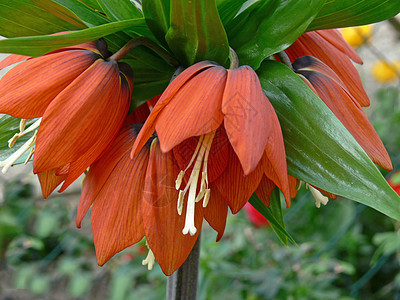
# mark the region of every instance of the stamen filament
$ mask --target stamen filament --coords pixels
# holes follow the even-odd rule
[[[35,147],[32,147],[29,154],[28,155],[27,159],[25,160],[24,165],[25,165],[29,162],[33,155],[35,151]]]
[[[9,148],[12,148],[15,144],[18,139],[23,136],[33,131],[39,127],[41,120],[41,118],[39,119],[25,130],[26,120],[27,119],[21,119],[20,125],[20,132],[14,135],[8,142]],[[23,123],[23,120],[25,120],[25,125],[21,123]],[[21,130],[22,129],[24,130]]]
[[[2,172],[4,175],[14,163],[27,151],[34,145],[36,141],[37,131],[35,131],[34,135],[23,145],[20,148],[4,161],[0,161],[0,167],[3,167]]]

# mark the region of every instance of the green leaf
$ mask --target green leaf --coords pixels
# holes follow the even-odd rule
[[[290,175],[330,192],[367,205],[393,218],[400,220],[400,198],[390,187],[385,179],[367,155],[347,130],[329,109],[303,82],[295,73],[283,64],[273,61],[265,61],[258,71],[260,81],[265,93],[277,112],[281,125],[283,133],[288,164],[288,171]]]
[[[68,9],[81,19],[88,27],[92,27],[108,23],[111,21],[100,13],[94,10],[78,0],[40,0],[42,1],[51,2],[55,2],[63,6]]]
[[[215,0],[176,0],[171,3],[171,24],[166,36],[166,40],[171,50],[184,66],[188,66],[203,60],[212,60],[224,65],[227,60],[229,53],[229,47],[227,37],[223,26],[219,17],[215,2]]]
[[[325,2],[325,0],[265,0],[256,2],[243,11],[230,22],[226,26],[228,36],[231,47],[235,50],[239,57],[240,65],[247,64],[257,70],[263,60],[273,54],[282,51],[291,45],[307,28]]]
[[[46,10],[55,16],[65,21],[82,29],[87,27],[82,20],[78,18],[75,14],[65,7],[61,5],[56,2],[49,0],[30,0],[38,6]]]
[[[11,148],[8,147],[8,140],[12,138],[16,133],[19,133],[19,129],[20,119],[12,117],[8,115],[3,115],[0,119],[0,161],[3,161],[13,154],[16,151],[29,139],[32,137],[32,133],[26,135],[18,139],[14,146]],[[15,164],[19,164],[24,163],[27,157],[28,153],[24,154]],[[36,119],[32,119],[27,121],[26,128],[27,128],[36,121]]]
[[[228,24],[236,15],[240,10],[243,5],[247,0],[217,0],[217,6],[221,21],[224,25]]]
[[[142,3],[143,13],[147,24],[159,42],[161,42],[164,46],[168,46],[165,39],[165,36],[170,26],[170,1],[162,0],[143,0]]]
[[[15,0],[11,1],[1,1],[0,6],[0,32],[2,36],[7,37],[27,36],[36,35],[44,35],[69,30],[77,30],[83,27],[82,26],[74,25],[56,16],[45,9],[36,5],[29,0]]]
[[[114,21],[119,21],[140,18],[144,16],[135,5],[129,0],[97,0],[98,4],[102,9],[102,10],[108,17],[110,19]]]
[[[95,40],[104,36],[136,26],[138,24],[142,24],[143,19],[133,19],[124,21],[114,22],[86,29],[81,30],[74,32],[56,35],[37,36],[27,37],[13,38],[0,40],[0,52],[5,53],[12,53],[30,56],[39,56],[51,51],[64,47],[78,44]]]
[[[400,12],[400,0],[327,0],[325,4],[307,29],[307,31],[354,26],[369,24],[385,20],[394,16]]]
[[[282,212],[277,212],[277,203],[274,204],[275,206],[273,210],[272,207],[267,207],[258,197],[255,193],[254,193],[249,200],[250,204],[258,211],[269,221],[271,226],[275,232],[282,243],[288,246],[288,241],[296,245],[296,243],[294,240],[286,230],[284,223],[282,215],[281,217]],[[280,201],[279,190],[275,189],[271,195],[271,201],[274,202]]]

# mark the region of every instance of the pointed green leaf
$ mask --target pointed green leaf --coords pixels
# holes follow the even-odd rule
[[[258,211],[269,221],[271,226],[276,233],[278,237],[284,245],[288,246],[288,241],[296,245],[296,243],[294,240],[286,230],[284,224],[280,220],[280,216],[275,215],[276,211],[274,211],[269,207],[266,206],[258,197],[255,193],[254,193],[249,200],[249,203]],[[279,194],[279,190],[273,190],[278,192],[276,195],[272,194],[270,199],[274,201],[276,200],[280,200]],[[272,199],[274,197],[277,199]]]
[[[238,13],[243,5],[247,0],[217,0],[217,6],[218,10],[221,20],[224,25],[228,24]]]
[[[12,117],[8,115],[3,115],[0,119],[0,161],[4,161],[22,146],[26,141],[32,137],[33,133],[30,133],[18,139],[14,146],[11,148],[8,147],[8,140],[12,138],[16,133],[19,133],[19,129],[20,119]],[[24,162],[28,155],[29,151],[26,153],[14,164],[20,164]],[[26,129],[37,120],[33,119],[27,121]]]
[[[49,0],[30,0],[38,6],[46,10],[55,16],[67,22],[80,28],[80,29],[87,28],[87,27],[82,20],[78,18],[75,14],[65,7],[61,5],[56,2]]]
[[[95,40],[104,36],[136,26],[138,24],[142,24],[143,19],[134,19],[123,21],[110,23],[90,28],[68,33],[56,35],[37,36],[14,38],[0,40],[0,53],[12,53],[30,56],[39,56],[51,51],[64,47],[78,44]]]
[[[270,206],[271,212],[280,225],[285,231],[286,229],[283,213],[282,210],[281,202],[282,194],[278,188],[275,188],[272,192],[270,198]],[[276,227],[273,223],[271,226],[274,231],[282,242],[283,244],[288,245],[288,239],[286,235],[281,233]]]
[[[69,30],[77,30],[83,28],[80,26],[74,25],[54,15],[45,9],[38,6],[29,0],[15,0],[11,1],[1,1],[0,6],[0,32],[2,36],[7,37],[27,36],[36,35],[43,35]]]
[[[288,172],[293,176],[327,191],[367,205],[393,218],[400,220],[400,198],[390,187],[377,168],[351,135],[329,109],[303,82],[295,73],[283,64],[273,61],[265,61],[258,71],[260,81],[265,93],[277,112],[281,125],[283,133],[288,164]]]
[[[327,0],[325,4],[316,17],[309,26],[307,30],[309,31],[321,29],[340,28],[340,27],[357,26],[373,23],[385,20],[394,16],[400,12],[400,0]]]
[[[119,21],[140,18],[144,16],[135,5],[129,0],[97,0],[98,4],[102,9],[100,10],[107,15],[110,20],[115,21]]]
[[[83,1],[80,1],[89,7],[96,10],[101,11],[102,11],[102,9],[98,3],[98,1],[96,0],[81,0]]]
[[[256,70],[263,60],[273,54],[282,51],[291,45],[307,28],[325,2],[325,0],[264,0],[256,2],[243,11],[227,24],[226,28],[230,44],[239,56],[240,64],[248,64]]]
[[[220,20],[216,7],[215,0],[176,0],[171,3],[171,24],[166,36],[166,40],[171,50],[184,66],[188,66],[203,60],[212,60],[224,65],[227,60],[229,53],[229,49],[227,37],[223,26]]]
[[[164,46],[168,46],[165,40],[165,36],[170,26],[170,0],[143,0],[142,3],[143,12],[146,22],[148,26],[156,37],[158,41],[162,43]]]

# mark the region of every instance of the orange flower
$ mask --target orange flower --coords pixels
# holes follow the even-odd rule
[[[0,81],[0,112],[24,119],[42,117],[37,135],[35,152],[33,164],[34,173],[39,173],[44,197],[48,196],[55,187],[63,181],[62,191],[84,172],[99,156],[116,136],[128,111],[133,86],[131,70],[129,66],[115,61],[107,61],[108,53],[106,44],[102,39],[97,41],[64,48],[37,58],[31,58],[10,70]]]
[[[230,71],[211,62],[204,61],[193,65],[180,74],[167,88],[157,103],[136,139],[131,155],[135,157],[155,130],[160,140],[161,149],[165,154],[172,150],[181,170],[177,179],[176,188],[179,189],[178,212],[182,212],[183,200],[187,194],[187,209],[185,226],[182,233],[194,235],[197,231],[195,224],[195,204],[202,199],[204,207],[213,201],[213,191],[218,192],[230,207],[233,213],[237,213],[260,185],[268,185],[270,180],[282,190],[289,204],[290,198],[283,139],[278,119],[272,106],[262,91],[257,75],[250,67],[244,66]],[[181,185],[184,180],[186,185]]]
[[[332,69],[319,60],[311,56],[304,56],[296,60],[293,64],[296,71],[310,88],[318,95],[337,117],[353,136],[374,162],[388,170],[392,170],[392,165],[388,154],[381,140],[359,104],[346,87],[343,82]]]
[[[184,262],[193,247],[199,232],[193,236],[181,234],[185,216],[179,216],[176,211],[176,203],[178,196],[178,192],[175,188],[175,179],[179,172],[178,167],[172,153],[162,153],[157,139],[153,137],[145,145],[136,157],[131,161],[130,153],[134,141],[142,125],[132,124],[124,126],[109,149],[96,163],[92,165],[85,181],[78,209],[77,226],[81,227],[81,222],[89,207],[93,204],[91,215],[91,220],[98,263],[103,266],[113,255],[139,241],[145,236],[148,244],[158,261],[165,274],[170,275]],[[206,211],[199,202],[196,206],[201,213],[196,216],[196,227],[201,228],[203,216],[208,216]]]
[[[359,64],[363,63],[361,59],[355,51],[343,38],[338,30],[331,29],[329,30],[320,30],[311,32],[307,32],[301,35],[289,48],[285,50],[292,62],[298,58],[306,55],[310,55],[316,57],[330,67],[342,81],[349,92],[361,106],[369,106],[369,99],[364,89],[358,73],[351,60]]]

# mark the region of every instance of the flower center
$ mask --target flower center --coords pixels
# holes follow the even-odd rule
[[[189,233],[193,236],[197,231],[194,220],[195,212],[195,203],[203,199],[203,207],[206,207],[209,201],[210,195],[210,190],[208,186],[208,159],[213,139],[215,135],[215,131],[201,136],[195,150],[189,163],[185,170],[182,170],[179,174],[176,180],[176,189],[179,190],[186,171],[194,164],[190,177],[184,189],[179,191],[177,206],[178,215],[182,215],[184,197],[189,190],[187,204],[187,208],[185,221],[185,225],[182,231],[183,235]],[[197,192],[198,181],[200,176],[201,171],[201,176],[200,189],[198,193]]]

